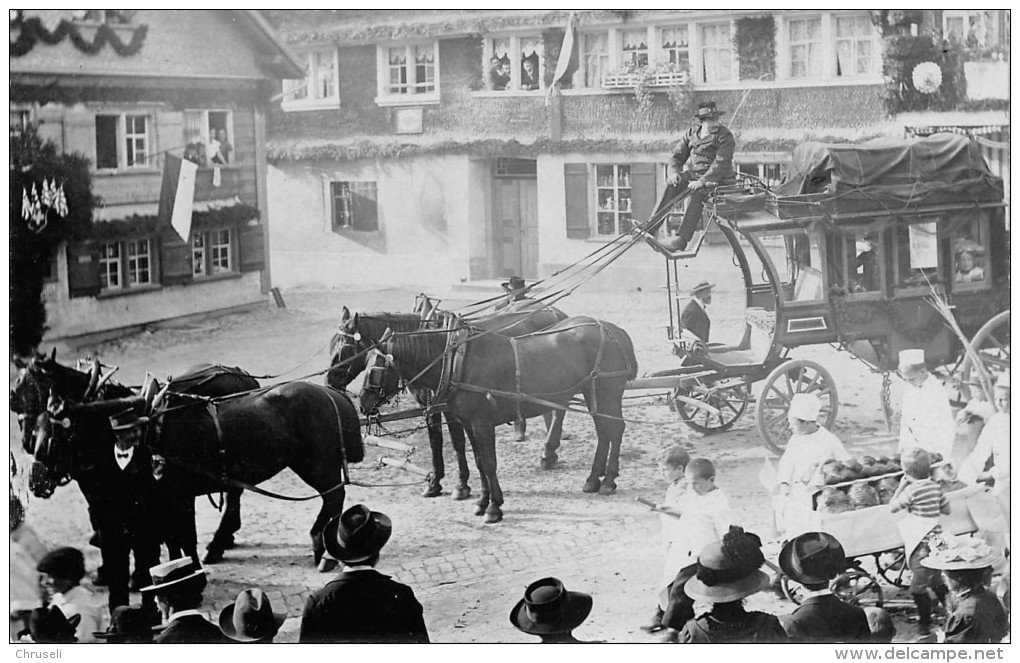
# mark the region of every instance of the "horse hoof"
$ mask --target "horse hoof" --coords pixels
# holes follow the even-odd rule
[[[617,487],[615,483],[611,481],[604,481],[600,486],[598,490],[599,494],[606,496],[615,494]]]
[[[558,458],[554,457],[548,458],[542,458],[540,462],[540,466],[542,470],[552,470],[558,462]]]
[[[337,560],[329,558],[323,558],[319,563],[317,568],[319,572],[323,573],[327,573],[337,568],[339,564]]]
[[[499,522],[503,520],[503,515],[501,510],[494,510],[486,513],[485,523],[490,524]]]
[[[436,497],[440,495],[442,491],[441,484],[436,484],[434,485],[430,485],[425,488],[422,493],[422,497],[429,498]]]
[[[206,554],[203,560],[203,564],[215,564],[222,561],[224,558],[224,551],[217,549],[208,549]]]
[[[487,508],[486,507],[481,505],[477,505],[474,511],[474,515],[478,516],[482,516],[486,514],[487,510]]]
[[[452,494],[452,499],[459,501],[465,500],[469,498],[471,494],[471,489],[468,487],[462,487],[456,489]]]
[[[582,489],[584,493],[594,493],[599,491],[600,487],[600,480],[597,478],[589,478],[585,483]]]

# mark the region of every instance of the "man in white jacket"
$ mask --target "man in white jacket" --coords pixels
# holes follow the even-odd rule
[[[926,369],[924,349],[910,349],[899,352],[899,372],[907,382],[903,396],[898,450],[901,454],[907,448],[917,446],[940,455],[948,461],[952,461],[956,432],[956,424],[947,394],[941,382]]]

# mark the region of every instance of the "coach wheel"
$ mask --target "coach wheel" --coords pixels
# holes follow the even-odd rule
[[[676,411],[684,424],[697,431],[707,435],[728,430],[739,420],[746,410],[750,397],[750,393],[745,383],[740,382],[723,386],[699,383],[689,387],[679,388],[674,392],[674,403]],[[676,399],[677,395],[701,401],[719,410],[718,415],[699,408],[682,400]]]

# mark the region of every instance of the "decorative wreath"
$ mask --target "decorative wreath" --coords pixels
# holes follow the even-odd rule
[[[938,90],[942,82],[942,73],[938,64],[930,61],[926,61],[915,66],[912,73],[912,79],[915,89],[924,94],[933,94]]]

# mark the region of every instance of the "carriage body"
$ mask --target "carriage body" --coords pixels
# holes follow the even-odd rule
[[[955,363],[962,357],[962,344],[929,301],[933,290],[948,302],[963,333],[973,339],[990,339],[998,350],[1008,346],[1009,254],[1002,180],[990,174],[976,145],[962,136],[941,134],[919,141],[887,141],[863,146],[806,144],[796,149],[790,179],[772,191],[748,181],[734,187],[720,187],[705,205],[703,228],[718,226],[743,274],[746,306],[744,336],[737,346],[697,349],[677,341],[681,306],[677,262],[697,253],[666,255],[671,322],[669,336],[684,364],[696,363],[715,372],[708,382],[738,378],[746,384],[764,380],[757,425],[767,447],[782,452],[786,403],[794,391],[817,391],[823,398],[823,424],[830,425],[836,416],[835,386],[825,370],[812,361],[787,359],[791,348],[829,343],[852,353],[880,372],[894,370],[902,349],[923,348],[929,367]],[[1008,350],[982,360],[999,368],[1008,366]],[[694,426],[705,433],[730,427],[732,420],[724,426]]]

